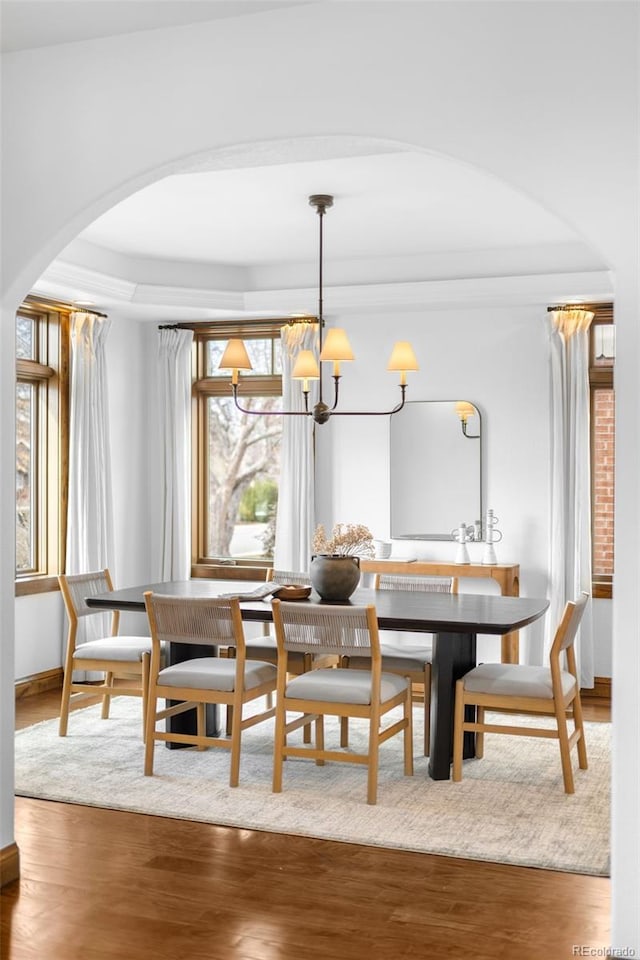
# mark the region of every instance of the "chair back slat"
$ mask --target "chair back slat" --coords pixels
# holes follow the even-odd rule
[[[112,590],[112,586],[107,570],[83,574],[71,575],[64,575],[59,578],[62,587],[64,583],[63,596],[66,602],[70,603],[77,618],[100,615],[104,615],[104,610],[87,606],[86,599]]]
[[[328,606],[277,601],[273,603],[274,618],[277,634],[287,652],[298,652],[315,654],[324,653],[351,656],[380,654],[377,630],[371,631],[368,613],[374,607]]]
[[[186,598],[150,593],[145,595],[152,631],[160,642],[188,644],[232,644],[236,646],[243,645],[242,628],[237,626],[239,616],[239,601],[235,598]],[[234,622],[234,608],[236,612],[236,617]]]
[[[584,613],[589,596],[587,592],[582,592],[578,600],[568,602],[559,626],[556,632],[552,648],[552,655],[559,655],[561,651],[565,651],[574,644],[577,632]]]
[[[267,573],[266,579],[282,585],[290,585],[311,586],[310,576],[308,572],[298,572],[275,569],[269,569]]]
[[[383,590],[401,590],[413,592],[429,592],[452,593],[454,589],[454,578],[450,577],[413,576],[407,575],[379,574],[376,583],[376,589]]]

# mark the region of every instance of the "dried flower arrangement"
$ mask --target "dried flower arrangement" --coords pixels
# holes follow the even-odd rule
[[[351,524],[337,523],[333,529],[331,535],[328,539],[323,525],[318,525],[314,534],[312,546],[315,555],[374,557],[375,551],[372,534],[368,528],[361,524]]]

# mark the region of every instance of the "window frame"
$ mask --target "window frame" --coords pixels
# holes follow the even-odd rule
[[[22,596],[58,590],[57,574],[64,569],[68,486],[69,404],[69,319],[72,307],[29,295],[16,311],[16,318],[22,316],[35,322],[35,359],[16,359],[16,383],[26,383],[34,386],[36,395],[35,407],[36,425],[34,473],[36,489],[33,500],[36,506],[35,527],[35,561],[33,567],[24,571],[14,570],[15,596]]]
[[[615,325],[613,303],[596,303],[579,306],[594,313],[589,332],[589,377],[590,399],[590,434],[591,480],[592,556],[592,597],[599,599],[611,599],[613,595],[613,575],[602,574],[594,575],[593,570],[593,555],[595,504],[595,398],[597,389],[610,389],[614,391],[614,428],[615,426],[615,388],[614,384],[615,358],[613,363],[607,366],[594,364],[594,335],[596,327],[604,325]],[[614,554],[615,558],[615,532],[613,538]],[[614,462],[614,481],[615,479],[615,460]]]
[[[272,561],[226,557],[209,557],[206,551],[208,522],[207,473],[207,400],[212,397],[231,397],[231,376],[206,376],[207,342],[236,338],[245,340],[260,339],[280,340],[282,326],[291,320],[279,318],[275,319],[219,322],[205,325],[194,325],[194,347],[192,357],[193,384],[192,397],[192,551],[191,577],[233,577],[232,568],[252,567],[256,573],[265,571],[272,566]],[[271,397],[282,396],[282,373],[256,374],[242,374],[240,391],[242,397]]]

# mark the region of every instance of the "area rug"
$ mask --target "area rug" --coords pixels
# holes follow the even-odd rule
[[[571,796],[564,794],[557,743],[547,740],[486,735],[484,759],[465,761],[463,782],[433,781],[427,776],[427,759],[417,758],[413,778],[402,776],[401,738],[392,738],[381,747],[378,800],[377,806],[366,805],[366,767],[329,762],[322,768],[307,760],[290,759],[285,762],[283,793],[272,794],[272,720],[255,726],[243,734],[240,786],[228,787],[229,751],[170,750],[156,744],[154,776],[144,777],[139,700],[114,698],[109,721],[101,721],[99,704],[71,713],[67,738],[57,737],[57,720],[43,722],[16,733],[16,791],[18,795],[273,832],[594,875],[608,875],[609,845],[609,783],[610,723],[590,723],[585,726],[590,769],[575,772],[576,792]],[[367,728],[361,721],[351,721],[350,740],[353,751],[364,750]],[[338,747],[338,728],[327,724],[326,747]],[[415,711],[415,743],[420,743],[420,711]]]

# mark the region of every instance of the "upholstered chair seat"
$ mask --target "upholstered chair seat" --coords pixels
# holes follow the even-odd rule
[[[318,669],[294,678],[288,682],[284,692],[288,698],[298,698],[336,703],[370,704],[372,697],[370,674],[360,670],[341,669],[337,671],[333,669]],[[380,702],[385,703],[406,689],[407,684],[404,678],[391,674],[382,674],[380,685]]]
[[[491,695],[541,698],[552,699],[554,694],[550,668],[516,664],[486,663],[478,666],[464,676],[465,691]],[[574,690],[576,683],[575,679],[568,671],[562,670],[559,675],[563,695],[568,695]]]

